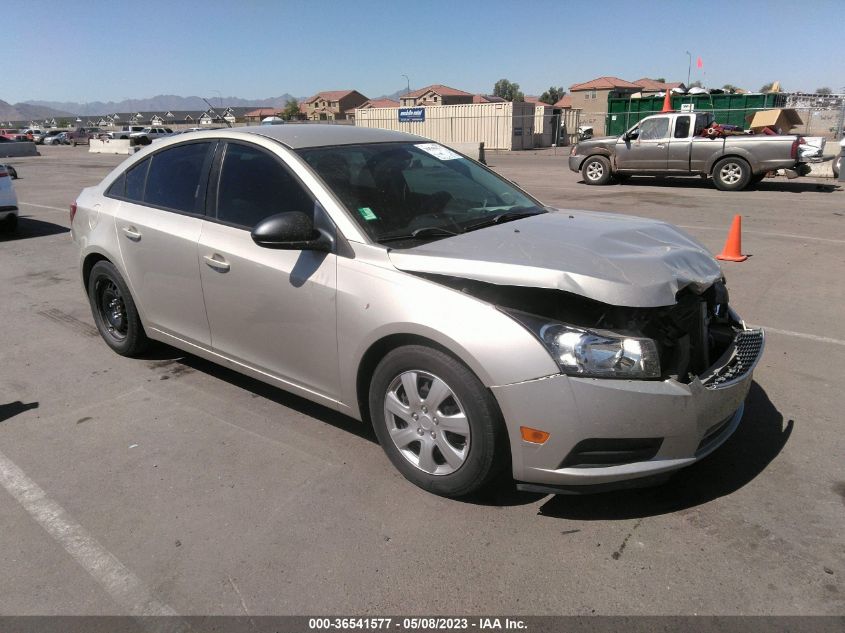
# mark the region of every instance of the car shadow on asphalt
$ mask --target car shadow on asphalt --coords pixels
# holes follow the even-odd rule
[[[785,425],[783,417],[770,400],[764,389],[754,381],[746,401],[744,417],[734,435],[713,453],[701,461],[680,471],[665,483],[656,487],[578,496],[556,495],[540,507],[539,515],[574,520],[625,520],[666,514],[704,504],[737,491],[761,474],[787,443],[793,430],[794,420],[788,420]]]
[[[0,232],[0,242],[7,242],[59,234],[67,233],[71,230],[64,226],[24,216],[19,216],[17,227],[13,232]]]
[[[10,402],[5,404],[0,404],[0,423],[5,421],[26,411],[40,407],[37,401],[26,403],[19,401]]]
[[[782,178],[772,178],[750,185],[740,193],[751,191],[779,191],[791,193],[805,193],[814,192],[831,193],[842,189],[834,180],[832,184],[825,184],[796,180],[786,180]],[[648,187],[671,188],[700,189],[710,189],[717,191],[710,179],[703,179],[699,177],[630,177],[620,186],[627,187]]]
[[[174,365],[201,372],[247,391],[255,397],[262,397],[283,406],[331,425],[377,444],[378,440],[370,424],[361,422],[327,407],[310,401],[286,391],[199,357],[191,355],[161,343],[156,343],[140,358],[147,361],[151,369],[160,369],[166,374],[177,375],[185,371],[174,371]]]

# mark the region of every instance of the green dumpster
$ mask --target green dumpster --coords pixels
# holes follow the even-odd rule
[[[747,125],[746,116],[760,110],[785,107],[787,96],[777,93],[752,93],[748,94],[719,94],[673,95],[671,99],[673,111],[682,111],[682,104],[692,104],[694,112],[713,112],[718,123],[738,126],[743,128]],[[660,113],[663,109],[664,97],[650,96],[639,98],[609,98],[605,129],[608,135],[615,136],[620,135],[646,116]]]

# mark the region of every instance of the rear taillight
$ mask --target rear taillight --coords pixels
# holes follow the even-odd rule
[[[77,205],[75,202],[70,205],[70,214],[69,212],[70,223],[72,224],[73,221],[77,211]]]
[[[792,143],[791,152],[791,158],[797,159],[798,155],[799,146],[805,144],[806,144],[806,140],[802,137],[798,136]]]

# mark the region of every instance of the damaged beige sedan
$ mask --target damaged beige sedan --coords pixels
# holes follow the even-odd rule
[[[730,307],[721,268],[700,243],[666,223],[620,215],[551,209],[480,164],[438,144],[410,134],[345,126],[291,125],[208,131],[161,141],[135,154],[94,187],[84,189],[71,209],[72,236],[79,249],[79,269],[97,326],[105,342],[120,355],[138,356],[152,338],[213,361],[371,424],[388,458],[408,480],[434,493],[457,497],[477,492],[507,467],[520,489],[548,492],[586,491],[645,484],[702,458],[723,443],[739,426],[754,367],[763,351],[763,332],[747,328]]]

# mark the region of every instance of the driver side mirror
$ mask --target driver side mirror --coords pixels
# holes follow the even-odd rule
[[[635,140],[639,137],[639,133],[640,133],[638,129],[637,129],[627,132],[624,136],[625,141]]]
[[[256,225],[251,232],[251,236],[254,242],[261,247],[285,250],[309,250],[329,252],[332,247],[332,241],[328,234],[315,228],[312,218],[299,210],[281,213],[267,217]]]

